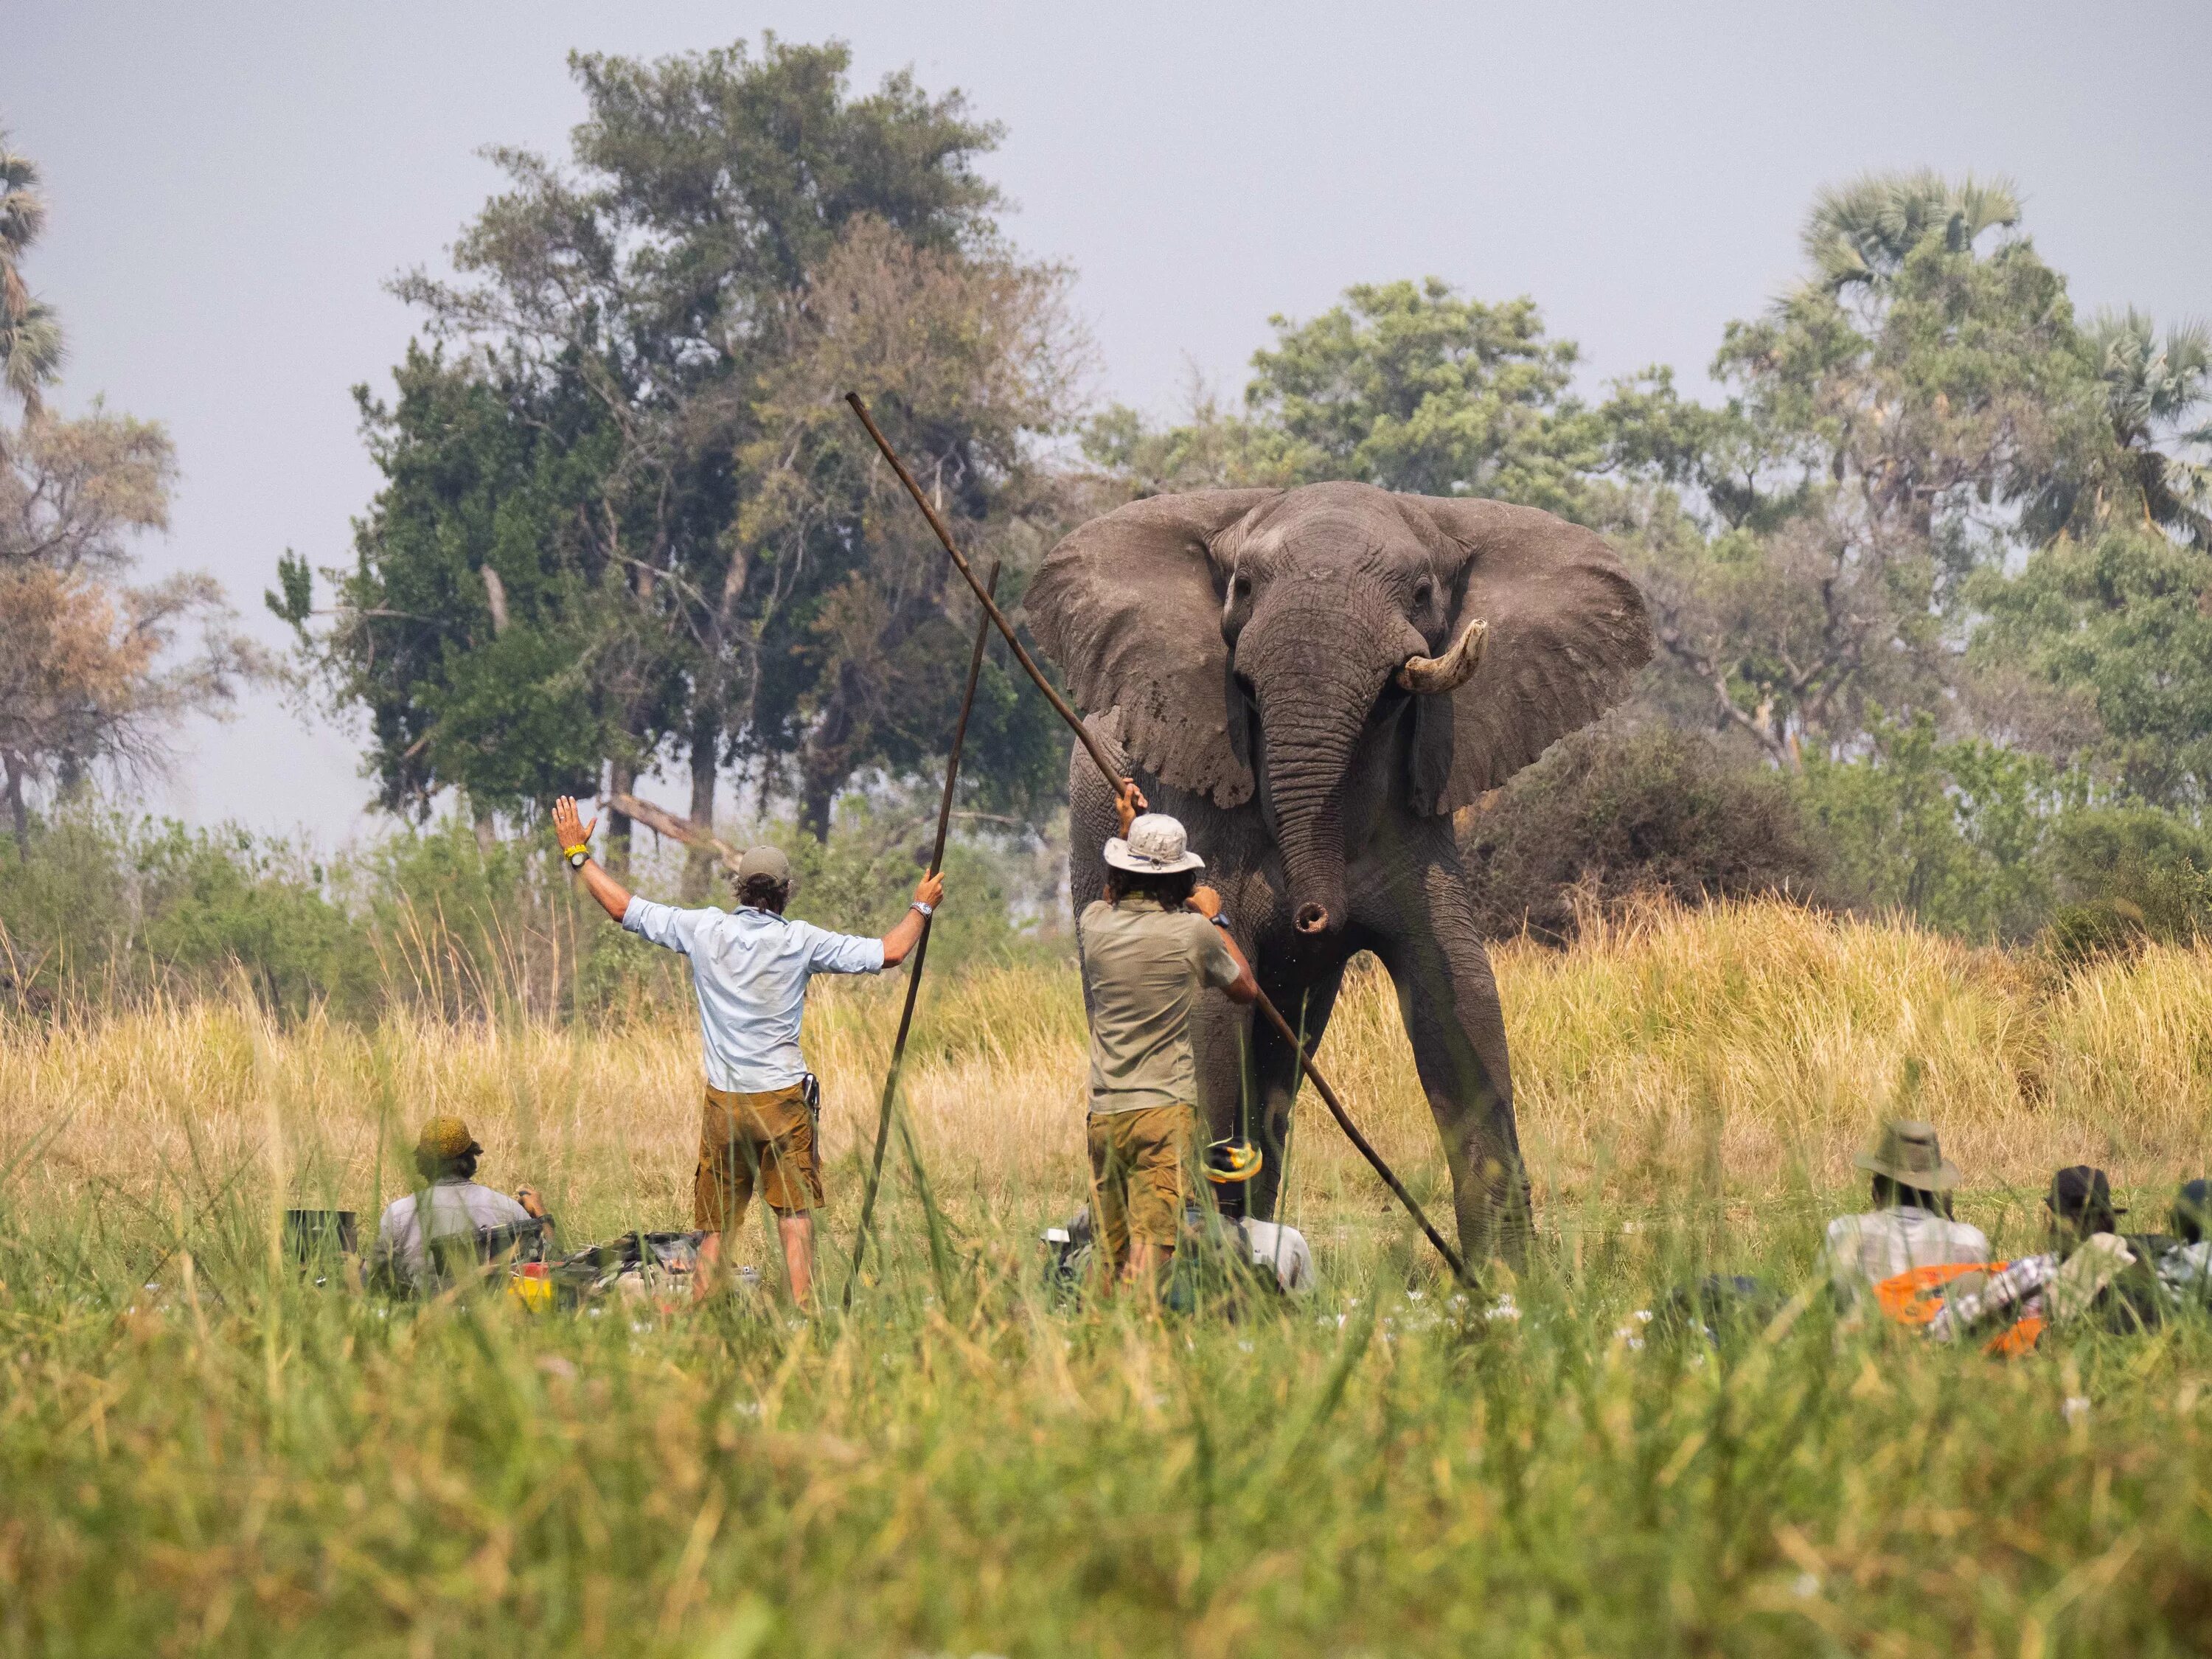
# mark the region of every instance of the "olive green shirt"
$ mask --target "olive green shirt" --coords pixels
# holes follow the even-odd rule
[[[1091,1035],[1090,1111],[1096,1115],[1196,1101],[1196,1078],[1188,1024],[1202,987],[1227,988],[1241,972],[1219,930],[1194,910],[1166,911],[1152,900],[1131,896],[1115,906],[1101,899],[1087,906],[1078,921],[1078,942]]]

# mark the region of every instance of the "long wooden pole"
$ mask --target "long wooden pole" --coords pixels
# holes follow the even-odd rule
[[[912,961],[890,1064],[880,1101],[878,1123],[850,1267],[842,1297],[845,1310],[851,1310],[868,1242],[907,1043],[934,917],[925,916]],[[964,741],[993,621],[988,611],[979,623],[950,751],[928,872],[933,874],[941,869]],[[1000,566],[994,562],[982,594],[988,607],[1000,577]]]
[[[1103,778],[1124,796],[1132,784],[1111,765],[1101,744],[1051,684],[1018,638],[1011,623],[982,586],[939,515],[875,422],[858,392],[848,392],[845,399],[927,520],[946,553],[984,606],[987,617],[1003,635],[1020,665],[1072,730]],[[1304,1075],[1311,1081],[1339,1127],[1403,1206],[1463,1285],[1475,1282],[1459,1251],[1441,1235],[1389,1166],[1355,1125],[1298,1036],[1261,990],[1254,1005],[1297,1053]]]

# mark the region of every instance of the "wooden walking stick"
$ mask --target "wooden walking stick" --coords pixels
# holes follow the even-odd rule
[[[925,916],[908,975],[903,1003],[879,1108],[879,1117],[853,1255],[842,1297],[844,1310],[851,1309],[866,1248],[908,1039],[934,917]],[[941,869],[964,740],[993,621],[989,611],[1000,567],[994,562],[984,589],[979,590],[988,611],[979,623],[949,756],[929,869],[934,874]],[[932,1208],[933,1261],[942,1270],[942,1250],[933,1207],[925,1188],[923,1201]]]
[[[950,558],[984,606],[988,620],[1004,636],[1018,661],[1057,712],[1067,722],[1103,777],[1123,797],[1134,787],[1112,766],[1097,738],[1051,684],[1017,637],[1010,622],[980,581],[933,505],[877,425],[858,392],[848,392],[845,399],[924,515]],[[1262,989],[1254,1005],[1297,1054],[1304,1075],[1312,1082],[1340,1128],[1404,1206],[1462,1283],[1473,1286],[1475,1282],[1458,1250],[1443,1237],[1389,1166],[1357,1127],[1298,1036]]]

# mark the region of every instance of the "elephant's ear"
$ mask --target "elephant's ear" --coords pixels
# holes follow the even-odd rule
[[[1413,763],[1412,788],[1415,807],[1435,814],[1451,811],[1500,786],[1560,737],[1589,723],[1620,699],[1654,647],[1644,598],[1612,551],[1597,534],[1540,510],[1485,500],[1404,498],[1465,553],[1461,598],[1452,634],[1478,617],[1488,624],[1480,666],[1457,690],[1423,699]]]
[[[1029,622],[1085,711],[1120,710],[1121,733],[1131,757],[1163,781],[1233,806],[1250,798],[1254,788],[1243,698],[1232,678],[1209,546],[1223,531],[1279,492],[1243,489],[1164,495],[1131,503],[1079,528],[1052,550],[1029,588],[1023,605]]]

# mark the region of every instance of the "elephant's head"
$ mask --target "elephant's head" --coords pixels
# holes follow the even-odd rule
[[[1250,711],[1256,710],[1268,790],[1299,930],[1316,934],[1340,924],[1346,913],[1340,794],[1356,747],[1379,702],[1410,698],[1416,720],[1407,792],[1415,811],[1438,815],[1474,800],[1613,703],[1652,648],[1642,596],[1597,535],[1540,511],[1487,501],[1401,495],[1364,484],[1331,483],[1287,490],[1216,490],[1136,501],[1080,527],[1051,553],[1026,596],[1026,613],[1086,709],[1119,708],[1128,752],[1162,781],[1235,806],[1255,793]]]

